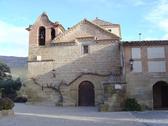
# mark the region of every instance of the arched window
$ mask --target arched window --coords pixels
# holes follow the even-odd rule
[[[46,30],[45,32],[45,27],[41,26],[39,29],[39,45],[41,46],[45,45],[45,36],[46,32],[45,34]]]
[[[53,40],[55,37],[55,29],[53,27],[51,30],[51,39]]]

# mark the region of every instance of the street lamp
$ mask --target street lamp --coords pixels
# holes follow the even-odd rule
[[[130,65],[130,69],[132,72],[133,68],[133,61],[134,61],[131,57],[129,61]]]

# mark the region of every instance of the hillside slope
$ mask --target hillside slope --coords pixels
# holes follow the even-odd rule
[[[0,56],[0,62],[2,62],[6,64],[10,67],[12,75],[14,78],[20,77],[22,79],[26,79],[27,73],[27,57],[21,57],[7,56]]]

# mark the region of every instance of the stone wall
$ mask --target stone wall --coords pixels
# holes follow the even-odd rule
[[[42,75],[49,72],[54,69],[55,70],[56,78],[58,78],[61,80],[65,80],[66,84],[67,83],[71,81],[81,73],[83,72],[94,73],[104,74],[108,74],[112,72],[118,72],[120,65],[120,61],[118,45],[117,43],[113,43],[109,42],[109,43],[94,44],[89,46],[89,54],[82,54],[82,47],[79,43],[73,46],[69,46],[41,47],[35,47],[30,49],[30,53],[29,55],[34,57],[38,56],[42,56],[42,61],[38,62],[38,61],[29,62],[28,64],[29,78],[34,77],[38,75]],[[51,60],[52,61],[47,61],[47,60]]]
[[[88,42],[90,43],[89,48],[89,54],[83,54],[82,48],[82,44],[79,43],[72,46],[64,46],[58,45],[60,46],[44,47],[34,47],[30,48],[29,53],[30,58],[28,59],[31,59],[31,57],[41,56],[41,61],[37,61],[32,59],[28,64],[29,78],[37,78],[39,84],[42,86],[50,85],[58,87],[60,83],[64,83],[67,85],[71,83],[71,85],[69,86],[65,86],[61,87],[63,98],[63,105],[78,105],[78,88],[79,84],[83,81],[89,81],[94,84],[95,90],[95,103],[96,105],[102,102],[103,98],[103,92],[102,81],[108,77],[108,76],[111,72],[118,73],[120,72],[120,59],[119,54],[120,56],[119,50],[118,43],[114,42],[102,42],[98,43],[92,42]],[[78,79],[74,81],[72,81],[83,73],[91,73],[93,74],[86,75],[86,74],[82,76]]]

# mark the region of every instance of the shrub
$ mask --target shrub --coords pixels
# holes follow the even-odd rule
[[[27,98],[22,96],[18,97],[17,96],[15,100],[14,101],[14,102],[19,103],[23,103],[27,102]]]
[[[0,109],[3,110],[8,110],[13,108],[14,106],[14,102],[10,99],[6,97],[7,98],[4,98],[0,99]]]
[[[125,109],[123,110],[130,111],[141,111],[142,110],[140,104],[138,104],[137,100],[133,98],[128,98],[127,100],[126,98],[125,105]]]
[[[3,110],[3,106],[0,98],[0,111]]]

